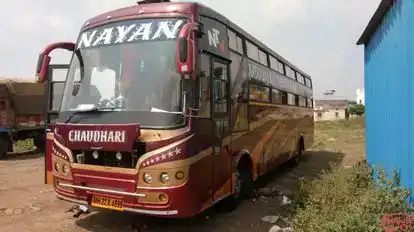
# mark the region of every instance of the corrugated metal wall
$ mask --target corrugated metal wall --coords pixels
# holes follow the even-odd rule
[[[390,172],[396,168],[401,174],[402,183],[414,191],[414,91],[414,0],[398,0],[385,17],[382,24],[377,30],[373,38],[365,49],[365,77],[366,111],[366,133],[367,155],[368,160],[371,164],[384,167]]]

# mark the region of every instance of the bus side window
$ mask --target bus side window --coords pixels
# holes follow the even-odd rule
[[[199,116],[204,117],[210,117],[211,113],[210,104],[210,81],[211,75],[210,71],[211,69],[210,60],[210,56],[206,54],[201,54],[200,60],[199,87],[199,107],[200,109]]]

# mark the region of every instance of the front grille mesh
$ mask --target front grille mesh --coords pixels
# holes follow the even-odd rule
[[[145,143],[138,143],[135,145],[136,150],[132,152],[120,152],[122,157],[119,161],[116,157],[117,151],[97,151],[99,157],[95,158],[93,155],[93,151],[81,151],[79,150],[73,151],[74,157],[75,162],[82,163],[90,165],[105,166],[109,167],[130,168],[135,168],[136,163],[139,158],[145,153]],[[83,154],[83,161],[77,160],[76,154]]]

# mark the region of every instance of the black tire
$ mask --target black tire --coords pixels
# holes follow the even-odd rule
[[[7,140],[3,138],[0,137],[0,159],[2,159],[6,158],[9,148],[9,144]]]
[[[289,165],[293,167],[294,166],[298,165],[303,155],[304,151],[304,147],[303,140],[301,139],[298,144],[297,146],[297,150],[295,155],[289,160]]]
[[[241,167],[237,170],[236,177],[236,192],[223,201],[220,208],[226,211],[231,211],[237,208],[238,206],[244,199],[249,198],[253,195],[253,185],[252,172],[251,167],[245,165]]]
[[[45,150],[46,144],[45,146],[46,138],[45,140],[45,135],[40,135],[36,136],[33,140],[34,145],[35,145],[39,151],[44,152]]]

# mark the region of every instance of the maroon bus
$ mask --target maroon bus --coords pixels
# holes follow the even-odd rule
[[[222,15],[202,4],[146,0],[132,6],[108,12],[90,19],[83,25],[76,43],[66,42],[50,44],[40,54],[36,73],[37,81],[45,83],[49,106],[47,114],[48,131],[46,148],[45,171],[46,183],[54,185],[56,196],[60,199],[88,207],[127,211],[156,216],[181,218],[194,216],[221,201],[231,209],[235,208],[243,198],[251,193],[254,181],[260,176],[286,162],[297,163],[303,152],[313,143],[313,129],[312,84],[309,76]],[[73,54],[69,65],[51,65],[49,53],[56,49],[67,49]]]

